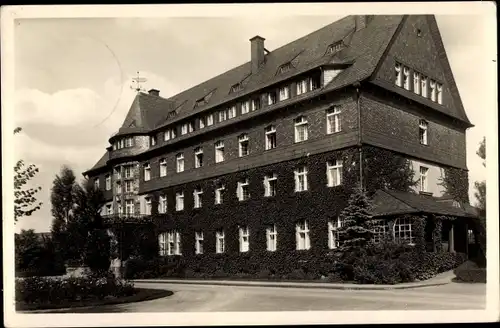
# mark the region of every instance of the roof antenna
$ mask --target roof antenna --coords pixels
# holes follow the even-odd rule
[[[141,83],[146,82],[147,80],[146,78],[140,77],[140,74],[138,70],[137,75],[137,77],[132,78],[133,83],[136,83],[135,89],[133,86],[130,86],[130,88],[135,90],[136,92],[145,91],[145,90],[146,89],[142,88]]]

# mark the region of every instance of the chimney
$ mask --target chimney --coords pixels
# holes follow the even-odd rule
[[[373,15],[355,15],[355,27],[356,31],[358,31],[366,27],[373,18]]]
[[[250,39],[251,43],[251,70],[252,74],[255,74],[258,70],[260,66],[264,61],[265,52],[264,45],[264,41],[265,39],[259,36],[256,36]]]
[[[148,91],[149,95],[158,96],[159,96],[160,91],[156,89],[151,89]]]

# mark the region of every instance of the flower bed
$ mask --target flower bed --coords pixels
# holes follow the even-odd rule
[[[90,276],[88,277],[71,277],[67,278],[53,277],[33,277],[16,279],[16,308],[21,310],[29,308],[47,308],[71,306],[75,304],[80,306],[89,303],[97,301],[110,300],[133,296],[138,292],[132,283],[124,280],[117,280],[113,277],[98,277]]]

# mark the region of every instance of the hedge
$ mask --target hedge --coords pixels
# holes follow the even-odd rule
[[[472,261],[468,261],[454,270],[456,277],[455,281],[461,282],[474,283],[486,283],[486,267],[480,267]]]

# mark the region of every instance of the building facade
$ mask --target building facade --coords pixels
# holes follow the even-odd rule
[[[94,167],[85,173],[104,193],[107,202],[103,208],[102,215],[135,218],[150,216],[155,218],[161,256],[180,255],[193,258],[203,254],[279,253],[296,254],[305,251],[326,252],[337,247],[336,229],[341,223],[338,218],[348,199],[350,187],[355,183],[366,183],[365,150],[388,151],[406,159],[415,176],[414,195],[437,202],[445,191],[443,180],[449,170],[467,175],[466,156],[466,130],[472,126],[463,107],[434,16],[349,16],[269,53],[264,46],[264,38],[257,36],[250,40],[250,61],[173,97],[163,98],[158,90],[138,93],[121,128],[109,140],[110,144],[105,154]],[[397,238],[412,241],[411,223],[395,219],[387,230]],[[460,236],[466,238],[467,226]],[[431,214],[448,213],[430,210]]]

